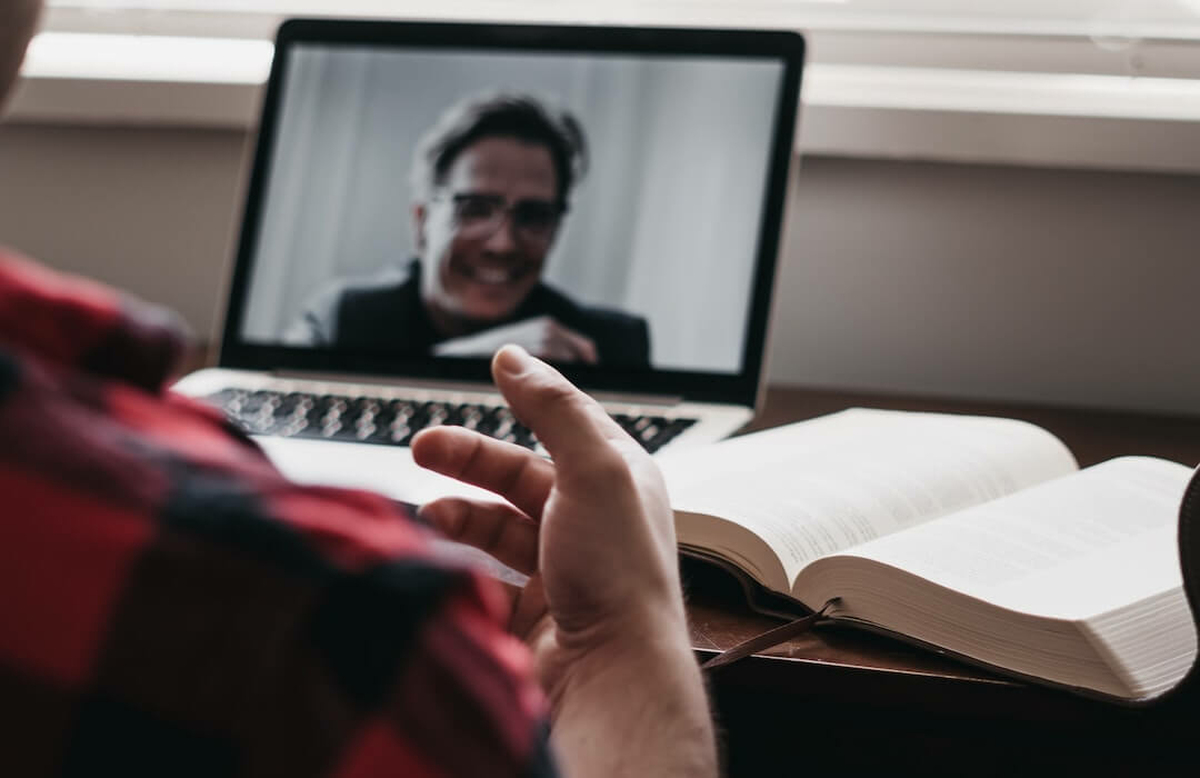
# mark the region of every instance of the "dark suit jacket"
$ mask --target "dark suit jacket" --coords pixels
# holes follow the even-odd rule
[[[444,339],[434,329],[420,297],[420,262],[415,260],[403,271],[378,280],[340,285],[318,296],[285,332],[284,341],[290,345],[309,345],[346,348],[378,354],[415,355],[429,353],[433,345]],[[547,315],[564,325],[591,338],[596,344],[601,364],[625,367],[649,367],[649,339],[647,322],[643,318],[605,308],[581,305],[546,284],[539,283],[510,318],[495,323],[499,325]]]

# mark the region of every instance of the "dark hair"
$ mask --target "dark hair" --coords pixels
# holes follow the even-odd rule
[[[544,146],[550,153],[556,173],[558,200],[565,205],[572,186],[586,171],[586,142],[582,128],[572,115],[564,111],[552,110],[536,98],[523,94],[491,93],[459,102],[446,111],[418,143],[415,151],[412,181],[415,195],[420,199],[426,199],[434,188],[442,184],[455,159],[470,145],[484,138],[503,137]]]

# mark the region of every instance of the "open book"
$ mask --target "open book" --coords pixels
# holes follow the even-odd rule
[[[731,564],[763,587],[816,610],[832,600],[828,616],[897,635],[1021,677],[1121,701],[1148,701],[1173,688],[1187,673],[1196,655],[1196,630],[1183,592],[1176,533],[1179,504],[1192,471],[1183,465],[1149,457],[1118,458],[1081,471],[1065,445],[1045,430],[1024,422],[999,418],[854,409],[662,458],[682,549]]]

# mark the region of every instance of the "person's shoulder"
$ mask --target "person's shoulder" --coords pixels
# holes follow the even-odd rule
[[[416,295],[419,271],[414,263],[388,266],[372,275],[338,279],[325,285],[307,300],[299,317],[284,330],[284,341],[292,345],[330,345],[361,337],[361,332],[374,329],[370,323],[382,312],[386,314],[403,307],[403,301]]]
[[[337,302],[353,301],[359,303],[377,299],[393,298],[397,295],[416,287],[419,273],[418,265],[415,262],[403,265],[391,265],[371,275],[339,280],[325,289],[323,294],[327,299]]]
[[[578,321],[583,320],[616,327],[635,329],[647,329],[647,320],[643,317],[610,307],[580,303],[566,294],[546,284],[542,284],[537,291],[541,301],[550,314],[563,319],[565,324],[572,320]]]
[[[643,331],[647,330],[648,326],[646,318],[620,310],[598,306],[582,306],[585,314],[597,321],[613,327],[618,327],[623,329]]]
[[[415,262],[405,266],[390,267],[372,276],[345,281],[338,287],[331,311],[337,327],[337,342],[374,342],[384,329],[389,330],[388,338],[395,338],[398,328],[411,328],[411,319],[419,305],[419,265]]]

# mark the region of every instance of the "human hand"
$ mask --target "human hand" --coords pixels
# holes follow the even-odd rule
[[[533,647],[553,651],[565,646],[585,651],[671,629],[686,636],[677,566],[673,519],[661,474],[645,450],[627,435],[594,400],[577,390],[557,372],[518,349],[505,348],[493,360],[494,377],[517,417],[534,431],[552,458],[550,462],[522,447],[498,441],[461,428],[441,427],[421,432],[411,444],[417,464],[500,494],[511,505],[449,497],[426,505],[421,512],[451,538],[481,548],[509,566],[534,578],[531,595],[544,588],[546,605],[558,633],[556,645]],[[519,602],[515,614],[514,629],[527,638],[536,620],[531,603]],[[550,675],[543,680],[551,693],[558,685],[559,661],[538,663]]]
[[[554,461],[548,461],[526,450],[461,428],[443,427],[423,431],[412,443],[413,456],[420,465],[500,494],[509,505],[447,497],[429,504],[421,512],[453,539],[475,545],[531,577],[514,608],[513,628],[530,644],[539,678],[551,702],[556,745],[567,765],[581,773],[708,774],[715,770],[715,748],[700,676],[690,648],[678,574],[672,514],[661,475],[647,453],[614,422],[595,401],[573,387],[559,373],[516,348],[503,348],[493,360],[493,376],[516,416],[534,431]]]
[[[521,346],[530,353],[543,359],[565,362],[583,362],[595,365],[599,360],[598,350],[592,339],[562,324],[550,316],[545,315],[512,323],[498,326],[474,334],[451,339],[434,346],[433,353],[442,356],[490,356],[507,343]]]

